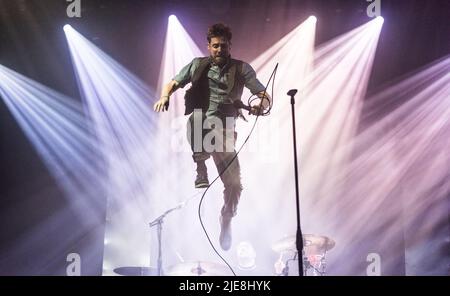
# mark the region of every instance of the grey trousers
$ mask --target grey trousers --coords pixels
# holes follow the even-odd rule
[[[237,136],[233,125],[232,129],[227,129],[222,126],[218,128],[214,126],[207,128],[203,128],[199,129],[198,123],[195,128],[194,120],[195,116],[201,116],[202,125],[206,119],[208,120],[204,114],[193,113],[189,118],[187,126],[187,138],[193,152],[193,160],[196,162],[204,161],[212,156],[218,172],[224,185],[224,189],[223,194],[224,204],[221,210],[222,217],[234,217],[237,212],[237,208],[242,190],[239,161],[234,147]],[[201,146],[199,144],[201,138]]]

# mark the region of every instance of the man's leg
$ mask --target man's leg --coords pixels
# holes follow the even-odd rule
[[[194,111],[194,113],[189,117],[187,125],[187,138],[193,152],[193,159],[197,166],[196,170],[197,174],[195,181],[195,188],[205,188],[209,186],[209,182],[208,178],[207,169],[205,162],[210,156],[210,154],[204,151],[203,142],[203,138],[206,132],[202,129],[203,125],[204,115],[203,113]]]
[[[217,153],[213,153],[213,158],[224,185],[224,204],[221,210],[220,222],[221,226],[220,241],[221,246],[224,250],[228,250],[231,246],[232,239],[231,236],[231,221],[237,212],[237,208],[242,190],[240,175],[240,165],[237,157],[233,160],[229,166],[228,165],[232,159],[236,156],[236,152],[225,152]]]
[[[196,169],[197,173],[197,175],[195,181],[195,188],[205,188],[209,186],[209,182],[208,178],[207,169],[205,162],[205,160],[197,160],[196,162],[195,154],[194,154],[193,158],[196,163],[197,167]]]

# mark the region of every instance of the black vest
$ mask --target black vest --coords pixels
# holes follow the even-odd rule
[[[191,114],[196,109],[201,109],[205,112],[208,111],[210,94],[208,76],[207,75],[211,65],[211,61],[210,57],[204,57],[200,59],[198,68],[194,72],[191,80],[192,86],[186,91],[185,98],[185,115]],[[242,73],[242,61],[233,59],[230,59],[229,64],[226,66],[229,73],[229,91],[230,97],[233,101],[239,99],[242,95],[244,84],[244,79]]]

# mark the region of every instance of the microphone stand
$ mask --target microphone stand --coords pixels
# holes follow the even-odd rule
[[[166,216],[166,215],[175,210],[182,208],[186,203],[187,202],[184,202],[168,210],[151,222],[149,224],[150,228],[156,225],[157,227],[158,248],[157,272],[158,277],[163,275],[162,262],[162,247],[161,249],[162,243],[162,227],[163,221]]]
[[[304,276],[303,263],[303,237],[301,229],[300,220],[300,208],[299,189],[298,170],[297,151],[296,134],[295,111],[295,99],[294,97],[297,92],[297,89],[292,89],[287,93],[291,98],[291,110],[292,114],[293,134],[294,163],[295,175],[295,182],[296,202],[297,224],[296,241],[296,245],[298,257],[299,271],[299,276]]]

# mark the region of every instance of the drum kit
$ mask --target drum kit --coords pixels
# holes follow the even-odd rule
[[[325,275],[326,262],[325,257],[327,252],[335,246],[335,242],[331,239],[325,236],[309,234],[303,234],[303,252],[302,256],[303,260],[304,275]],[[283,270],[275,273],[279,275],[287,275],[288,265],[290,261],[297,260],[296,236],[288,236],[276,242],[272,245],[272,250],[281,254],[280,259],[284,253],[290,253],[294,254],[294,259],[288,259],[286,263],[282,263]]]
[[[303,234],[303,254],[302,254],[304,270],[304,275],[325,275],[326,262],[325,257],[326,253],[335,246],[335,242],[331,239],[325,236],[309,234]],[[222,276],[231,275],[230,269],[225,265],[213,262],[199,261],[192,261],[190,262],[183,262],[172,266],[163,274],[170,276]],[[272,250],[281,254],[280,259],[287,253],[294,254],[294,259],[288,259],[285,264],[282,261],[283,272],[274,272],[278,275],[288,275],[288,266],[290,261],[297,260],[296,236],[289,236],[279,240],[272,245]],[[139,276],[158,275],[158,270],[154,268],[142,267],[120,267],[113,270],[116,274],[128,276]]]
[[[175,265],[168,269],[165,275],[174,276],[217,276],[232,275],[230,270],[227,266],[218,263],[199,261],[192,262],[185,262]]]
[[[230,270],[227,266],[220,264],[211,262],[201,261],[194,261],[190,262],[185,262],[171,266],[168,270],[164,272],[164,275],[171,276],[221,276],[232,275]],[[156,268],[138,267],[133,267],[121,267],[114,269],[114,272],[119,275],[130,276],[154,276],[159,274]]]
[[[130,276],[153,276],[157,275],[157,271],[155,268],[143,267],[134,266],[131,266],[127,267],[119,267],[114,269],[114,272],[119,275]]]

